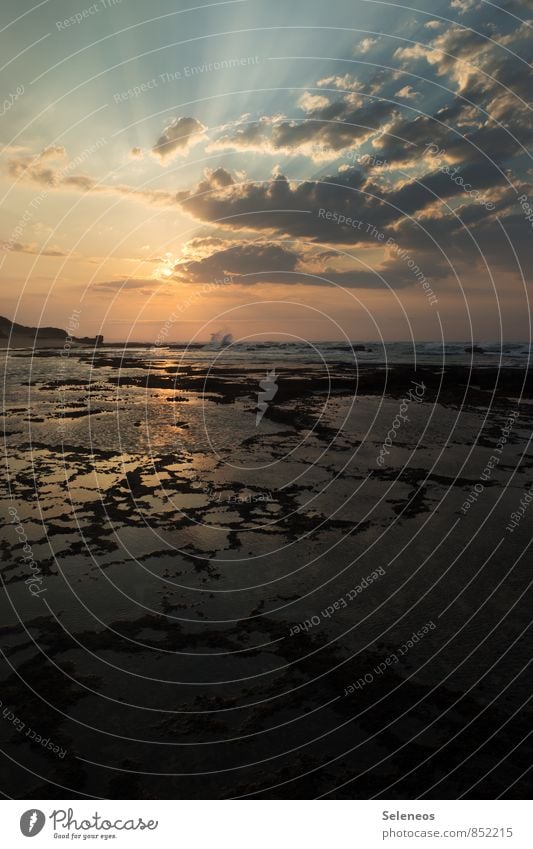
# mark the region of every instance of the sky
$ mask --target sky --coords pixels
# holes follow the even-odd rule
[[[214,332],[231,332],[236,339],[519,341],[529,340],[533,221],[531,81],[533,6],[522,0],[418,0],[419,6],[376,0],[231,0],[213,3],[125,0],[43,0],[37,3],[3,0],[0,21],[3,102],[0,106],[0,313],[22,324],[67,327],[75,309],[82,335],[104,334],[105,339],[156,342],[164,327],[167,341],[204,341]]]

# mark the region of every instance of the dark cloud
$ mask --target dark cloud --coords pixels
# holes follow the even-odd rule
[[[439,200],[449,203],[453,198],[468,199],[469,193],[477,199],[471,207],[474,215],[486,214],[492,207],[487,208],[486,202],[490,203],[488,190],[509,185],[506,176],[486,162],[451,168],[445,165],[448,171],[435,170],[416,180],[407,181],[398,190],[388,193],[387,199],[401,210],[404,215],[414,215]],[[482,214],[475,203],[483,202]]]
[[[214,223],[226,228],[279,232],[298,237],[305,237],[315,241],[352,244],[365,241],[364,230],[353,226],[351,222],[356,219],[385,226],[397,218],[398,212],[388,207],[378,198],[373,198],[364,193],[365,189],[378,188],[368,184],[363,174],[355,168],[347,168],[333,176],[297,183],[289,181],[282,173],[264,182],[238,182],[223,168],[212,172],[208,171],[198,186],[191,191],[178,193],[176,197],[183,209],[202,221]],[[321,209],[336,212],[336,219],[319,214]],[[339,223],[339,216],[350,219],[350,223]]]
[[[203,282],[232,277],[232,282],[248,284],[266,282],[275,277],[278,272],[294,271],[300,260],[299,254],[287,246],[277,243],[245,243],[231,243],[227,246],[219,241],[220,249],[199,259],[189,259],[176,264],[173,272],[176,279],[186,282]]]
[[[306,113],[306,117],[299,120],[286,120],[282,118],[264,118],[242,126],[238,124],[213,142],[210,149],[227,149],[250,150],[273,154],[280,153],[287,155],[306,155],[315,159],[325,159],[334,157],[351,147],[362,144],[381,130],[383,123],[389,120],[397,108],[394,104],[383,100],[366,101],[361,94],[349,93],[340,98],[336,96],[331,100],[323,96],[306,93],[299,103]]]
[[[449,258],[451,263],[463,272],[477,268],[486,274],[488,266],[497,276],[502,270],[520,275],[520,266],[527,281],[533,276],[533,229],[517,199],[517,193],[512,189],[505,189],[495,203],[496,208],[493,214],[487,214],[480,205],[457,206],[454,214],[439,216],[430,215],[423,218],[424,229],[417,227],[413,221],[405,218],[396,229],[398,242],[418,258],[419,253],[440,250]],[[533,187],[523,187],[523,193],[533,197]]]
[[[272,284],[326,286],[336,285],[345,288],[380,289],[386,288],[400,289],[414,286],[417,282],[416,271],[424,273],[421,265],[417,264],[407,255],[399,256],[399,248],[388,248],[380,261],[374,266],[333,250],[325,250],[281,242],[233,242],[198,260],[183,261],[176,265],[174,271],[175,278],[181,282],[200,284],[217,281],[226,285],[248,286],[262,284]],[[435,256],[423,255],[434,279],[445,277],[450,271],[444,261],[435,262]]]
[[[321,256],[310,257],[300,248],[265,248],[233,246],[229,249],[209,251],[209,257],[182,266],[183,279],[201,280],[250,273],[249,283],[265,280],[292,283],[304,282],[305,275],[318,275],[345,287],[373,288],[383,286],[375,272],[379,271],[393,289],[413,284],[413,275],[387,243],[392,238],[400,251],[405,250],[430,280],[450,276],[455,268],[462,276],[475,269],[485,270],[485,263],[517,271],[517,264],[496,215],[508,231],[525,270],[532,270],[533,243],[530,223],[517,210],[517,192],[507,184],[507,177],[485,162],[465,164],[446,174],[436,168],[416,180],[410,179],[391,187],[368,179],[356,168],[347,168],[332,176],[296,183],[282,174],[261,182],[238,182],[224,169],[208,172],[197,188],[177,196],[183,208],[199,219],[227,230],[259,232],[301,240],[307,245],[320,243]],[[379,250],[375,271],[345,266],[325,246],[334,244]],[[323,285],[323,281],[308,276],[307,282]],[[531,186],[520,190],[531,197]]]
[[[515,23],[508,32],[497,33],[492,25],[486,24],[481,13],[474,27],[450,26],[425,45],[415,44],[395,49],[394,56],[406,70],[412,70],[414,60],[423,61],[433,68],[438,77],[447,77],[446,84],[456,91],[431,114],[413,119],[403,116],[397,117],[388,134],[379,139],[379,148],[389,161],[408,164],[412,152],[404,141],[410,141],[417,145],[432,142],[445,149],[451,161],[464,163],[492,159],[498,164],[520,155],[533,138],[533,125],[527,103],[533,89],[531,58],[531,22]],[[477,5],[469,0],[458,0],[457,8],[474,10]]]
[[[192,146],[200,142],[204,136],[206,128],[203,124],[193,117],[180,117],[175,119],[168,125],[165,128],[152,149],[152,153],[163,162],[169,161],[179,155],[186,155]]]
[[[387,186],[367,178],[356,168],[346,168],[333,175],[297,183],[280,174],[262,182],[238,182],[224,169],[208,172],[196,189],[178,194],[177,198],[185,210],[201,220],[229,229],[240,230],[270,231],[323,243],[355,245],[371,244],[376,238],[372,228],[376,228],[388,235],[405,217],[415,217],[428,208],[458,198],[465,202],[474,197],[471,216],[475,220],[489,215],[492,193],[507,186],[506,176],[483,163],[467,165],[448,174],[434,168],[417,180],[407,180],[395,187]]]

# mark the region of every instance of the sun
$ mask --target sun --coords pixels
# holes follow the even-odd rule
[[[168,279],[172,277],[174,273],[174,267],[177,260],[171,252],[166,252],[164,256],[161,260],[162,264],[157,267],[154,272],[154,277],[157,279]]]

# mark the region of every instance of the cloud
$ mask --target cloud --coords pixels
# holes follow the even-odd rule
[[[231,277],[234,283],[243,283],[247,285],[260,282],[267,282],[275,279],[278,272],[295,271],[299,261],[299,255],[284,244],[267,242],[237,243],[219,242],[218,249],[197,259],[184,259],[174,266],[174,278],[184,282],[206,282],[218,279]]]
[[[298,105],[304,112],[313,112],[328,107],[330,102],[328,98],[322,95],[315,94],[305,91],[300,97],[298,101]]]
[[[264,262],[262,269],[268,268],[267,259],[273,259],[270,269],[278,271],[273,282],[301,282],[306,274],[321,274],[344,286],[370,286],[369,279],[362,271],[324,264],[324,260],[336,245],[383,252],[390,237],[422,267],[420,257],[426,256],[425,273],[429,279],[451,273],[440,253],[442,248],[464,272],[477,267],[483,268],[483,257],[476,244],[482,245],[485,257],[504,256],[510,268],[515,264],[495,216],[507,227],[508,223],[525,267],[529,269],[533,248],[529,224],[517,216],[515,191],[508,187],[505,176],[483,161],[471,161],[446,174],[434,167],[418,179],[406,179],[391,186],[350,167],[330,176],[297,182],[280,173],[265,181],[239,181],[223,169],[208,171],[197,187],[176,196],[184,210],[205,223],[209,223],[225,232],[260,233],[268,243],[278,239],[301,240],[309,251],[314,247],[321,254],[302,258],[303,248],[299,247],[299,261],[293,260],[297,249],[284,243],[283,251],[259,255],[257,249],[232,247],[217,243],[203,247],[203,255],[180,263],[178,270],[184,280],[188,274],[197,279],[236,275],[245,272],[244,260]],[[403,264],[392,265],[393,255],[387,263],[378,264],[375,269],[391,274],[394,286],[409,285]],[[265,279],[255,265],[246,266],[252,282]],[[521,190],[531,196],[531,187]],[[443,201],[455,208],[455,214]],[[495,209],[486,208],[490,201]]]
[[[179,281],[198,285],[222,281],[229,286],[249,286],[273,284],[330,287],[334,285],[345,288],[374,289],[401,289],[415,286],[417,280],[413,270],[414,262],[409,265],[410,256],[399,257],[397,251],[391,248],[381,250],[381,260],[366,263],[333,250],[281,242],[253,242],[224,242],[209,255],[204,256],[199,260],[190,260],[178,263],[175,268],[175,278]],[[427,266],[431,268],[432,279],[439,279],[448,275],[449,269],[444,261],[435,261],[435,257],[422,254]]]
[[[52,247],[42,248],[36,243],[24,243],[8,241],[2,241],[0,244],[0,249],[8,252],[21,253],[40,256],[51,257],[57,257],[74,256],[60,249]]]
[[[396,92],[394,96],[409,100],[415,100],[421,97],[421,93],[416,91],[409,85],[406,85]]]
[[[361,145],[381,131],[384,123],[389,120],[398,109],[393,103],[378,99],[369,100],[356,92],[350,92],[332,100],[305,92],[301,101],[308,115],[303,120],[289,120],[279,116],[272,118],[266,117],[240,125],[238,121],[233,127],[211,143],[208,149],[212,151],[228,149],[259,152],[273,155],[306,156],[318,162],[338,157],[342,152],[356,145]]]
[[[323,78],[317,81],[317,86],[322,87],[334,88],[342,90],[360,90],[365,87],[352,75],[347,73],[341,76],[336,75]]]
[[[415,216],[439,203],[441,199],[468,198],[459,182],[435,168],[419,179],[407,180],[389,187],[368,177],[357,168],[345,167],[334,174],[317,179],[296,182],[279,173],[265,181],[238,181],[223,169],[205,172],[204,179],[191,191],[178,193],[177,198],[184,210],[200,220],[226,229],[271,232],[331,244],[363,245],[372,243],[374,238],[369,232],[373,226],[384,232],[409,215]],[[458,170],[457,176],[477,191],[505,184],[504,177],[498,173],[498,181],[490,169],[477,162]],[[479,207],[479,214],[488,215],[486,208]]]
[[[196,119],[192,117],[180,117],[175,119],[168,125],[165,128],[153,147],[152,150],[153,155],[163,163],[170,161],[179,155],[184,157],[193,146],[199,143],[205,136],[206,127]]]
[[[469,11],[475,9],[479,9],[482,5],[476,0],[452,0],[451,4],[451,8],[458,10],[460,15],[463,15]]]
[[[457,83],[457,92],[483,107],[491,98],[505,93],[505,87],[510,88],[517,107],[523,106],[518,98],[528,101],[532,82],[531,65],[514,54],[523,42],[525,48],[531,37],[531,21],[521,23],[508,33],[499,35],[481,21],[476,29],[454,25],[438,35],[426,45],[417,44],[395,50],[393,55],[410,71],[413,60],[422,59],[435,68],[437,76],[448,76],[451,81]],[[501,50],[508,45],[513,45],[513,52]]]
[[[531,34],[526,21],[507,33],[497,35],[481,24],[480,32],[456,24],[433,36],[427,44],[416,44],[396,49],[393,54],[407,71],[411,71],[413,59],[425,60],[433,69],[436,77],[448,76],[446,86],[457,89],[442,102],[442,85],[436,92],[441,99],[433,114],[420,115],[405,111],[409,102],[419,102],[423,96],[408,83],[400,87],[391,87],[403,75],[401,71],[379,70],[363,84],[349,74],[322,77],[316,84],[322,88],[333,88],[339,93],[326,98],[305,91],[298,104],[307,112],[304,120],[288,119],[283,116],[263,116],[260,120],[237,122],[224,130],[208,149],[249,151],[272,155],[306,156],[317,162],[334,160],[348,149],[369,143],[383,152],[387,159],[404,167],[413,166],[413,146],[434,142],[447,149],[453,161],[469,161],[484,154],[494,159],[515,157],[533,138],[533,126],[520,99],[528,100],[532,89],[532,69],[503,47],[521,45]],[[394,96],[406,101],[403,109],[390,101]],[[475,130],[476,135],[453,132],[465,127]],[[369,99],[378,92],[381,96]],[[496,121],[505,125],[498,128]]]
[[[367,54],[373,49],[380,39],[371,37],[365,37],[359,43],[356,47],[356,51],[362,54]]]
[[[15,179],[24,179],[48,187],[53,187],[56,183],[56,177],[57,169],[42,164],[43,160],[41,156],[33,157],[24,155],[10,159],[7,168],[9,176]]]
[[[521,48],[529,33],[527,26],[508,19],[499,33],[482,20],[473,28],[453,24],[444,29],[439,21],[428,21],[424,31],[429,43],[391,50],[404,67],[397,70],[379,69],[362,83],[350,74],[323,76],[317,81],[318,94],[310,87],[297,100],[301,118],[272,114],[256,118],[247,114],[219,129],[207,149],[245,151],[280,157],[306,156],[316,162],[331,162],[351,151],[338,171],[329,166],[327,174],[297,182],[286,175],[292,165],[275,169],[270,178],[248,182],[243,172],[231,173],[223,167],[207,170],[201,180],[181,191],[141,189],[125,185],[101,185],[88,175],[72,173],[63,148],[51,149],[32,159],[21,152],[10,160],[11,175],[52,188],[83,192],[106,192],[151,204],[178,206],[225,238],[235,232],[259,234],[264,241],[292,238],[325,245],[371,246],[373,238],[366,230],[367,225],[406,240],[411,234],[405,223],[411,215],[451,245],[460,228],[441,201],[456,207],[473,232],[489,234],[495,218],[438,165],[451,166],[456,176],[496,204],[504,224],[513,214],[503,202],[508,190],[506,179],[516,179],[511,169],[520,168],[522,148],[533,140],[533,125],[516,94],[529,98],[531,69],[510,53],[509,46]],[[163,162],[185,153],[206,136],[206,127],[195,118],[177,118],[167,125],[152,152]],[[181,274],[186,264],[192,275],[198,267],[194,263],[237,262],[240,269],[251,255],[227,244],[217,244],[200,240],[181,261]],[[411,72],[414,57],[426,61],[424,94],[432,82],[440,82],[427,98],[413,88]],[[354,167],[354,161],[369,162],[373,154],[386,162],[383,168]],[[294,268],[278,267],[278,276],[302,272],[301,256]],[[440,148],[439,161],[426,150],[430,143]],[[335,221],[318,216],[321,208],[335,213]],[[290,261],[286,252],[277,253],[277,262]],[[424,99],[420,113],[412,104]],[[345,220],[364,222],[360,229]],[[401,106],[391,101],[394,97],[403,99]],[[215,273],[229,272],[219,265]]]
[[[318,216],[318,209],[322,207],[333,209],[349,218],[357,217],[360,210],[370,214],[372,204],[366,203],[359,193],[363,186],[365,179],[361,172],[352,167],[330,178],[291,183],[284,174],[278,174],[265,181],[257,182],[237,181],[226,169],[220,168],[214,171],[206,170],[203,180],[192,190],[178,193],[176,197],[184,210],[200,220],[216,224],[227,229],[281,232],[293,236],[305,236],[312,239],[337,242],[354,241],[353,230],[321,220]]]
[[[430,280],[454,278],[441,248],[468,282],[470,273],[483,267],[483,257],[498,270],[511,271],[517,266],[500,225],[504,226],[526,271],[533,267],[531,229],[506,178],[531,197],[531,187],[520,185],[524,177],[522,148],[533,140],[531,118],[520,99],[531,100],[531,68],[523,62],[530,26],[500,12],[489,17],[477,11],[479,0],[453,0],[454,17],[470,26],[430,19],[416,24],[424,44],[394,42],[365,36],[355,48],[356,63],[322,66],[320,80],[293,96],[283,115],[273,108],[269,114],[246,114],[210,132],[198,117],[168,118],[150,152],[162,165],[189,154],[195,145],[205,144],[208,151],[238,151],[274,157],[272,161],[253,158],[253,181],[241,170],[232,172],[220,166],[175,188],[171,171],[166,172],[165,190],[100,183],[69,159],[64,148],[51,146],[32,158],[26,149],[10,149],[10,176],[51,190],[110,195],[184,211],[201,224],[201,235],[181,247],[178,261],[158,249],[157,231],[141,237],[151,243],[147,257],[172,275],[167,282],[149,278],[154,266],[137,267],[138,278],[123,277],[92,284],[96,294],[126,292],[125,297],[180,290],[181,284],[202,284],[226,278],[236,287],[279,284],[329,286],[332,282],[348,288],[377,289],[387,285],[398,290],[416,286],[411,267],[386,242],[391,236]],[[143,158],[142,148],[125,148],[118,162]],[[363,59],[375,49],[383,58],[384,67],[373,68]],[[18,243],[12,250],[38,253],[37,245]],[[334,73],[338,67],[357,67],[360,80],[351,74]],[[294,157],[331,164],[322,170]],[[368,167],[373,154],[384,161],[384,167]],[[151,170],[148,145],[145,161],[134,168]],[[506,0],[505,11],[519,7],[519,0]],[[430,143],[441,149],[437,158],[427,150]],[[491,213],[479,199],[495,204]],[[465,184],[477,192],[475,198],[464,189]],[[344,163],[338,170],[332,163],[342,158]],[[30,237],[45,240],[36,230]],[[242,157],[234,157],[240,170]]]
[[[60,160],[66,158],[67,154],[64,146],[49,146],[42,151],[39,155],[39,158],[41,161],[50,159],[53,160]]]
[[[154,279],[126,279],[123,278],[114,280],[92,283],[88,292],[121,292],[138,291],[142,294],[151,294],[155,291],[162,289],[162,282]]]
[[[434,115],[417,115],[413,117],[397,114],[387,128],[387,132],[375,137],[371,143],[388,161],[409,169],[413,164],[413,145],[422,148],[431,143],[445,150],[448,161],[456,163],[461,162],[484,161],[488,158],[495,162],[493,169],[496,176],[498,170],[496,164],[521,154],[533,137],[533,126],[526,111],[513,93],[503,90],[498,82],[485,79],[478,81],[465,81],[464,98],[455,97],[436,110]],[[492,65],[500,80],[505,74],[507,60],[503,58],[501,66]],[[483,108],[505,125],[500,126],[480,109],[467,102],[466,98]],[[471,132],[464,132],[463,127],[471,127]],[[529,76],[520,71],[522,77]]]
[[[126,185],[111,185],[102,183],[87,175],[79,174],[71,174],[72,167],[76,165],[76,159],[59,167],[53,164],[43,165],[43,162],[58,157],[49,155],[48,149],[34,156],[20,155],[12,158],[8,161],[7,170],[9,176],[14,179],[35,184],[44,188],[45,192],[52,191],[69,190],[87,193],[113,194],[128,197],[134,200],[155,205],[175,205],[175,193],[163,190],[138,188]]]

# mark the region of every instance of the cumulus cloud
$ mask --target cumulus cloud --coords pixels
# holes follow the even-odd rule
[[[432,66],[438,76],[448,76],[451,81],[457,83],[457,93],[482,106],[490,103],[490,98],[507,93],[515,98],[515,108],[523,106],[519,98],[528,99],[532,81],[531,67],[526,60],[520,58],[520,48],[523,42],[524,48],[531,37],[531,22],[527,21],[516,26],[509,33],[496,35],[481,22],[476,30],[462,26],[453,26],[438,35],[426,45],[418,44],[397,48],[393,56],[400,61],[403,67],[410,69],[413,60],[422,59]],[[513,52],[501,49],[513,44]]]
[[[421,97],[421,93],[416,91],[410,85],[406,85],[396,92],[394,96],[402,98],[408,100],[415,100]]]
[[[365,37],[359,43],[356,48],[356,51],[362,54],[366,54],[370,52],[375,46],[378,42],[380,38],[369,37]]]
[[[249,286],[279,284],[330,287],[334,285],[345,288],[374,289],[402,289],[415,286],[417,280],[413,272],[414,261],[409,265],[410,256],[399,256],[396,249],[384,248],[379,259],[369,257],[366,262],[334,250],[286,242],[222,242],[212,253],[197,260],[179,261],[174,270],[174,277],[179,281],[198,285],[216,281],[226,286]],[[434,261],[436,257],[421,253],[421,257],[431,271],[432,279],[442,279],[450,271],[445,261]]]
[[[363,85],[352,75],[348,73],[342,75],[335,75],[326,77],[317,81],[317,86],[322,87],[334,88],[341,90],[359,90],[363,88]]]
[[[299,255],[289,247],[280,243],[264,242],[238,242],[230,243],[221,241],[211,253],[207,253],[198,259],[185,258],[174,266],[174,276],[179,280],[185,282],[202,282],[225,278],[232,278],[232,282],[247,284],[272,281],[279,272],[295,271],[299,261]]]
[[[352,167],[346,167],[334,174],[314,180],[292,181],[279,172],[266,181],[238,181],[226,169],[206,170],[203,180],[191,191],[178,193],[177,200],[194,217],[226,229],[276,232],[317,242],[336,244],[369,244],[375,238],[368,233],[372,226],[385,231],[407,216],[419,215],[442,201],[458,197],[467,201],[464,184],[478,191],[505,185],[505,175],[498,173],[498,180],[490,169],[479,163],[471,163],[457,170],[456,179],[434,167],[420,179],[405,180],[398,184],[388,187]],[[488,215],[486,207],[479,206],[479,215]]]
[[[530,227],[509,205],[516,202],[516,192],[508,186],[505,175],[482,161],[471,161],[444,173],[432,163],[432,168],[419,178],[407,179],[388,185],[351,167],[315,180],[295,181],[280,172],[263,181],[238,180],[223,168],[208,172],[195,188],[177,195],[178,203],[194,217],[225,232],[231,230],[245,238],[250,232],[260,233],[267,242],[261,249],[215,242],[203,246],[203,256],[183,259],[176,272],[186,279],[189,275],[193,280],[249,273],[251,283],[265,280],[262,271],[269,267],[274,282],[301,282],[305,275],[324,275],[340,285],[353,286],[380,285],[375,281],[370,285],[368,272],[323,262],[335,245],[375,251],[387,251],[387,241],[390,237],[403,249],[409,250],[417,264],[425,254],[428,277],[450,274],[450,267],[441,255],[440,248],[464,269],[483,266],[484,258],[504,252],[510,265],[509,249],[504,249],[502,232],[496,216],[506,225],[509,219],[523,265],[528,268],[532,251]],[[393,255],[375,269],[390,274],[395,286],[408,285],[409,277]],[[299,247],[287,246],[272,248],[273,239],[295,239]],[[321,254],[302,257],[302,243],[309,249],[315,247]]]
[[[179,155],[184,157],[193,146],[197,144],[204,139],[206,128],[201,122],[192,117],[180,117],[175,119],[169,124],[165,128],[153,147],[152,152],[154,156],[164,163],[170,161]]]
[[[238,181],[222,167],[214,171],[206,170],[204,178],[193,190],[177,193],[177,199],[183,209],[202,221],[216,223],[221,227],[239,230],[279,231],[292,235],[320,239],[326,236],[335,242],[346,241],[347,232],[344,227],[327,222],[326,233],[322,222],[317,215],[318,209],[322,207],[336,210],[348,217],[357,217],[358,207],[365,207],[359,193],[365,179],[359,170],[351,168],[328,179],[310,180],[299,183],[289,181],[285,175],[277,174],[270,179],[260,182]]]
[[[469,11],[475,9],[479,9],[481,5],[477,0],[452,0],[451,4],[451,8],[459,11],[459,14],[463,15]]]
[[[298,105],[304,112],[313,112],[317,110],[326,108],[330,102],[327,97],[309,92],[306,91],[298,100]]]
[[[383,100],[366,98],[360,94],[350,92],[332,100],[320,96],[304,94],[301,101],[307,113],[306,118],[301,120],[288,120],[280,117],[262,118],[257,121],[235,126],[224,133],[210,145],[209,150],[233,149],[267,153],[272,155],[307,156],[317,161],[335,158],[350,147],[363,144],[382,130],[384,122],[388,121],[396,110],[395,104]]]

